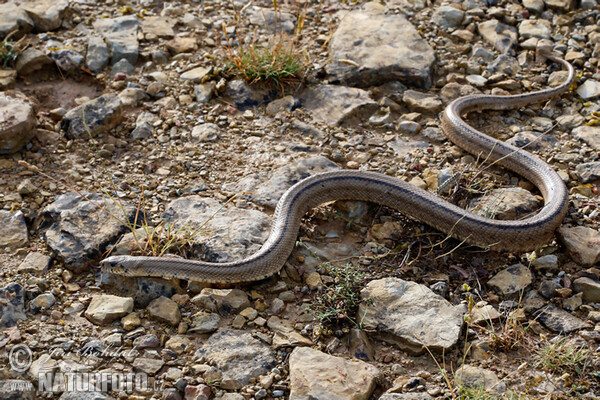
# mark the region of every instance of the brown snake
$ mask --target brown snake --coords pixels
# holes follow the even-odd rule
[[[568,70],[568,78],[560,86],[531,93],[507,96],[471,95],[456,99],[447,106],[442,117],[442,128],[450,140],[460,147],[477,156],[481,155],[522,176],[534,184],[543,196],[545,204],[539,212],[523,220],[492,220],[465,210],[430,193],[396,178],[377,173],[351,170],[342,170],[314,175],[295,184],[284,193],[277,205],[269,238],[256,253],[240,261],[223,263],[212,263],[194,260],[137,256],[112,256],[100,262],[103,270],[125,276],[148,276],[214,283],[229,283],[259,280],[272,275],[281,269],[294,248],[302,216],[311,208],[323,203],[336,200],[358,200],[382,204],[397,210],[467,243],[499,250],[518,251],[532,250],[547,242],[561,223],[567,211],[567,189],[558,174],[541,159],[523,150],[485,135],[466,124],[460,116],[470,111],[487,109],[498,110],[511,109],[550,99],[568,90],[575,78],[575,71],[568,62],[547,54],[546,58],[561,64]]]

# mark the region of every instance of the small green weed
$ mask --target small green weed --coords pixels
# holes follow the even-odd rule
[[[565,337],[559,339],[553,343],[548,341],[538,350],[537,355],[539,359],[538,364],[546,370],[552,373],[560,374],[567,373],[577,376],[583,376],[591,363],[591,354],[589,349],[583,347],[578,348]]]
[[[315,320],[324,325],[336,325],[348,321],[356,326],[360,326],[360,322],[354,319],[361,301],[360,296],[360,291],[364,286],[365,274],[359,271],[352,265],[348,264],[338,267],[328,264],[323,264],[322,267],[333,279],[332,283],[325,285],[316,293],[312,307],[315,313]]]
[[[17,31],[13,31],[6,36],[0,43],[0,64],[2,68],[13,67],[18,57],[28,46],[30,42],[24,43],[25,36],[17,41],[13,41],[11,38]]]

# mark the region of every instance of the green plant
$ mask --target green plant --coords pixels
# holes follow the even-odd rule
[[[8,67],[13,66],[17,58],[28,46],[30,42],[24,43],[24,37],[14,42],[11,38],[16,32],[16,30],[9,33],[0,43],[0,65],[4,68]]]
[[[554,373],[561,374],[566,373],[573,374],[577,376],[583,376],[587,369],[591,368],[592,355],[589,349],[584,347],[578,347],[569,341],[567,337],[557,339],[554,343],[546,341],[542,347],[537,351],[538,365],[547,371]]]
[[[324,264],[321,266],[333,279],[332,283],[324,285],[315,295],[312,307],[315,313],[315,320],[324,325],[333,325],[348,321],[356,326],[360,326],[360,321],[356,321],[354,317],[362,300],[360,298],[360,291],[363,287],[365,274],[359,271],[352,264],[347,264],[337,267],[330,264]]]

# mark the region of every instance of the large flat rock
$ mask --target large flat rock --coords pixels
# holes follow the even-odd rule
[[[362,321],[364,330],[371,331],[378,337],[383,340],[394,343],[404,350],[414,354],[422,354],[427,347],[432,351],[443,351],[451,349],[458,341],[462,326],[465,309],[461,306],[455,306],[423,285],[395,278],[385,278],[372,281],[361,291],[362,302],[359,308],[357,320]]]
[[[410,85],[429,89],[431,85],[431,69],[436,57],[434,51],[419,34],[413,25],[401,14],[385,14],[386,8],[378,3],[372,2],[367,4],[361,9],[354,10],[346,15],[331,38],[329,49],[330,61],[326,67],[326,71],[334,81],[353,86],[366,87],[392,80],[403,81]]]
[[[36,108],[34,103],[26,96],[20,92],[15,91],[0,92],[0,154],[11,154],[20,150],[33,138],[34,134],[33,130],[37,124],[36,117]]]
[[[320,121],[332,126],[336,126],[348,123],[348,124],[366,119],[379,109],[377,103],[371,98],[366,90],[341,86],[324,84],[308,88],[300,94],[301,105],[305,110],[309,111],[314,120]]]

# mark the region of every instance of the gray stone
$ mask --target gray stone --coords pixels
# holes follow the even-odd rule
[[[432,397],[426,393],[389,393],[385,392],[378,400],[433,400],[433,397]]]
[[[482,94],[479,90],[469,85],[463,85],[456,82],[450,82],[443,87],[440,92],[440,96],[444,104],[448,104],[453,100],[460,97],[468,95],[477,94]]]
[[[45,274],[50,266],[51,258],[39,252],[30,252],[26,257],[24,261],[18,267],[17,271],[21,273],[29,273],[33,274],[37,276],[41,276]]]
[[[540,285],[538,291],[543,297],[549,300],[555,297],[556,296],[556,292],[557,290],[562,288],[562,286],[557,282],[550,280],[545,280],[540,283]]]
[[[242,331],[221,328],[209,337],[200,349],[196,351],[195,355],[196,359],[203,358],[216,367],[222,376],[223,380],[228,380],[228,386],[232,389],[238,389],[249,383],[250,379],[256,378],[269,372],[276,362],[273,352],[267,345],[258,340],[253,338],[249,333]]]
[[[576,263],[586,266],[590,266],[600,261],[600,231],[587,227],[582,226],[568,227],[559,227],[557,232],[559,238],[566,248],[567,252]]]
[[[93,72],[98,73],[102,71],[108,64],[110,58],[110,54],[109,49],[103,38],[98,36],[90,36],[88,40],[87,50],[86,55],[86,66]]]
[[[488,64],[487,69],[491,74],[499,73],[503,73],[509,75],[515,75],[520,69],[519,63],[517,58],[511,56],[506,54],[501,54],[492,62]]]
[[[492,19],[478,24],[478,31],[485,41],[493,46],[502,53],[514,55],[516,51],[516,47],[518,42],[518,37],[516,28],[510,26],[502,23],[495,19]]]
[[[585,322],[558,307],[553,304],[549,304],[533,314],[534,318],[540,322],[549,329],[560,334],[567,334],[571,332],[589,327]]]
[[[178,304],[172,300],[166,297],[162,296],[150,302],[147,308],[148,314],[150,317],[162,322],[165,322],[175,327],[181,320],[181,316]]]
[[[13,213],[5,210],[0,210],[0,248],[5,248],[7,247],[13,249],[20,248],[28,245],[28,234],[26,222],[22,212],[20,210]]]
[[[488,193],[471,201],[468,208],[470,211],[487,218],[493,218],[501,220],[515,220],[531,214],[541,205],[541,201],[533,195],[528,190],[518,187],[511,187],[509,188],[503,188],[495,189]]]
[[[159,16],[147,16],[142,20],[141,29],[144,35],[154,35],[159,38],[170,39],[174,37],[175,33],[173,27],[176,21],[171,20],[171,19]]]
[[[299,347],[294,349],[289,358],[290,390],[290,400],[324,399],[333,400],[368,400],[375,389],[377,379],[383,375],[376,367],[360,360],[347,360],[341,357],[332,356],[317,350],[305,347]]]
[[[597,80],[588,79],[581,85],[577,89],[577,94],[585,100],[591,100],[595,99],[600,96],[600,82],[596,81]]]
[[[26,11],[12,3],[7,3],[3,4],[0,4],[0,39],[2,39],[12,32],[14,31],[14,38],[19,38],[33,29],[34,23]]]
[[[137,357],[133,362],[133,366],[134,370],[141,371],[149,375],[153,375],[157,373],[161,369],[165,363],[162,359],[157,359],[142,357]]]
[[[539,132],[527,131],[523,131],[519,132],[512,137],[506,141],[507,143],[520,148],[525,148],[529,151],[537,151],[543,149],[549,149],[559,142],[555,137],[545,134]]]
[[[383,340],[395,343],[402,349],[414,354],[422,354],[426,348],[432,351],[445,351],[451,349],[458,341],[463,323],[464,307],[460,306],[454,306],[425,286],[416,283],[394,278],[385,278],[372,281],[361,291],[361,297],[363,301],[359,307],[357,320],[362,321],[363,330],[373,331],[375,335]]]
[[[16,325],[18,320],[26,320],[27,318],[24,307],[25,307],[25,291],[21,285],[17,283],[10,283],[5,287],[0,289],[0,327],[11,327]]]
[[[544,0],[545,3],[548,8],[556,9],[564,12],[568,11],[574,7],[574,1],[572,0]]]
[[[246,81],[239,79],[228,81],[225,91],[223,95],[225,99],[235,105],[239,110],[244,111],[259,106],[265,105],[276,98],[277,98],[280,92],[274,88],[266,88],[255,85],[249,85]]]
[[[60,396],[59,400],[114,400],[114,397],[109,396],[104,393],[100,392],[92,391],[66,391]]]
[[[464,18],[465,12],[457,8],[450,6],[440,6],[435,10],[433,14],[432,19],[435,23],[441,26],[448,28],[456,28],[461,26]]]
[[[263,8],[256,6],[252,6],[245,9],[244,14],[248,15],[250,23],[259,27],[260,28],[264,28],[270,33],[283,32],[290,34],[294,33],[295,28],[296,18],[291,14],[278,11],[277,14],[272,8]]]
[[[584,141],[594,149],[596,150],[600,150],[600,126],[584,126],[586,125],[575,128],[571,133],[572,135],[577,138]]]
[[[216,83],[211,81],[212,82],[208,82],[194,86],[194,95],[197,102],[203,104],[209,102],[213,96],[216,87]]]
[[[195,83],[202,83],[206,79],[207,79],[212,70],[212,68],[201,67],[197,67],[190,70],[183,72],[180,76],[181,79],[191,81]]]
[[[72,109],[66,114],[61,122],[61,128],[65,131],[68,138],[77,138],[82,137],[87,138],[92,137],[109,130],[118,125],[123,118],[122,114],[123,106],[121,99],[113,94],[105,94],[84,104]]]
[[[367,118],[380,108],[377,103],[369,97],[369,93],[365,90],[334,85],[321,85],[310,87],[302,91],[299,96],[303,108],[305,109],[312,115],[313,119],[327,123],[328,125],[335,126],[346,123],[350,124]]]
[[[46,226],[50,225],[45,234],[46,243],[51,250],[64,259],[66,267],[80,273],[88,268],[88,261],[100,256],[109,243],[113,243],[117,237],[125,231],[127,227],[118,219],[125,220],[133,218],[136,208],[126,203],[121,203],[122,208],[107,197],[97,194],[82,193],[91,201],[82,198],[77,192],[70,192],[60,196],[43,210],[43,216]]]
[[[581,6],[582,10],[592,10],[597,9],[598,5],[598,2],[595,0],[581,0]]]
[[[583,293],[583,298],[586,302],[591,303],[600,303],[600,282],[598,282],[586,277],[581,277],[573,280],[573,288],[576,290],[574,291]]]
[[[287,347],[308,346],[312,346],[312,341],[302,335],[294,329],[292,320],[282,319],[276,316],[271,316],[266,323],[269,329],[274,332],[273,340],[272,344],[274,348]]]
[[[261,172],[249,175],[243,178],[236,183],[223,185],[223,189],[229,192],[237,193],[244,192],[253,192],[246,195],[255,203],[273,209],[276,207],[277,203],[286,190],[298,182],[312,175],[324,172],[337,170],[340,168],[336,164],[322,156],[318,156],[297,161],[283,166],[273,171],[269,171]]]
[[[428,93],[419,92],[414,90],[405,90],[403,97],[403,101],[411,110],[423,112],[436,113],[442,110],[443,106],[441,99],[437,95],[433,95]]]
[[[583,183],[588,183],[600,179],[600,161],[596,161],[594,162],[590,162],[576,165],[576,170],[580,177]]]
[[[351,328],[349,335],[349,351],[351,356],[355,358],[360,359],[364,361],[372,361],[374,358],[374,349],[365,331],[361,329],[357,328]]]
[[[50,56],[57,66],[61,71],[68,72],[79,71],[84,64],[85,58],[80,54],[76,51],[71,49],[58,49],[60,50],[55,50],[50,53]]]
[[[124,58],[128,60],[132,65],[136,64],[138,57],[138,46],[137,33],[139,23],[137,17],[133,16],[125,16],[114,18],[100,18],[95,21],[93,25],[95,32],[104,38],[111,51],[111,65]]]
[[[200,294],[191,299],[193,303],[210,311],[225,315],[242,310],[250,306],[250,302],[245,292],[239,289],[223,289],[203,288]]]
[[[488,281],[488,285],[498,290],[499,293],[503,296],[510,296],[518,294],[533,282],[533,277],[529,268],[521,264],[516,264],[505,269],[498,273]]]
[[[551,35],[551,29],[550,22],[546,20],[527,19],[522,21],[519,25],[518,31],[521,39],[537,38],[540,39],[549,39]]]
[[[16,82],[17,72],[14,70],[0,70],[0,90],[3,91],[14,88],[15,82]]]
[[[199,234],[194,238],[192,246],[192,256],[201,257],[210,262],[225,262],[239,260],[256,252],[267,239],[271,222],[271,217],[257,210],[241,209],[232,206],[224,207],[219,201],[194,195],[181,198],[170,203],[164,213],[163,218],[176,230],[183,226],[191,232],[199,228],[203,231],[211,232],[207,235]]]
[[[143,277],[128,277],[102,272],[100,280],[100,286],[105,290],[110,290],[111,292],[118,293],[124,296],[133,297],[136,307],[144,308],[153,300],[162,296],[166,297],[170,297],[178,292],[179,288],[178,284],[172,280],[166,280],[157,278]],[[127,254],[129,254],[129,246]]]
[[[205,123],[198,125],[194,126],[191,133],[191,137],[194,141],[205,142],[216,142],[219,138],[220,129],[218,125],[213,123]]]
[[[213,332],[217,330],[219,325],[220,319],[219,314],[215,313],[200,312],[193,315],[192,318],[191,326],[188,330],[188,332],[203,333],[209,333]]]
[[[475,366],[465,364],[455,372],[455,379],[458,385],[470,388],[485,388],[486,392],[497,393],[503,393],[506,389],[506,385],[498,378],[494,372]]]
[[[52,293],[44,293],[37,296],[30,302],[29,306],[32,312],[36,313],[42,310],[46,310],[55,305],[56,299]]]
[[[0,154],[11,154],[20,150],[33,138],[34,134],[33,130],[37,124],[36,117],[37,112],[35,104],[26,96],[20,92],[14,91],[0,92]]]
[[[52,60],[41,51],[37,49],[33,48],[29,48],[22,52],[17,59],[16,66],[17,73],[21,76],[24,76],[41,69],[45,66],[53,63]]]
[[[131,139],[138,140],[151,137],[154,130],[154,123],[159,120],[158,116],[152,113],[148,112],[143,112],[136,118],[136,125],[134,129],[131,134]]]
[[[531,265],[536,269],[547,270],[553,270],[557,268],[558,264],[558,257],[553,254],[542,256],[534,259]]]
[[[523,0],[522,3],[525,8],[529,11],[537,14],[541,14],[544,10],[544,1],[542,0]]]
[[[412,24],[401,14],[386,14],[386,7],[371,1],[360,9],[352,11],[345,15],[330,41],[329,50],[330,61],[326,66],[326,70],[333,80],[354,86],[366,87],[392,80],[396,81],[400,80],[414,86],[428,88],[431,84],[432,67],[435,60],[435,52],[419,34]]]
[[[34,22],[35,31],[42,32],[52,31],[60,28],[69,7],[69,0],[28,0],[20,3],[20,7],[25,10]]]
[[[105,294],[93,296],[91,301],[84,315],[92,322],[99,325],[107,324],[132,312],[134,303],[133,298],[129,297],[122,297]]]
[[[135,67],[126,59],[124,58],[114,63],[111,69],[111,73],[113,76],[119,73],[121,73],[127,75],[132,75],[135,71]]]

